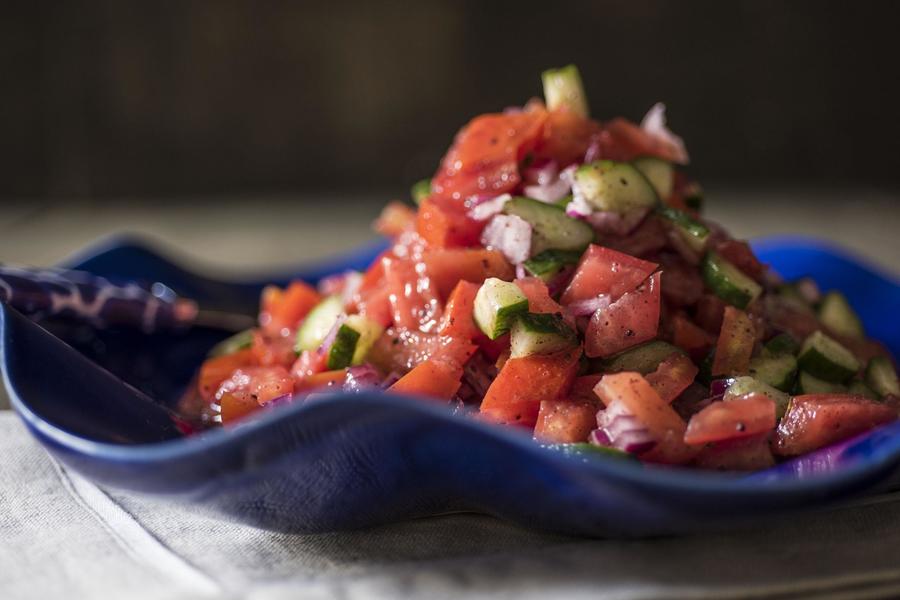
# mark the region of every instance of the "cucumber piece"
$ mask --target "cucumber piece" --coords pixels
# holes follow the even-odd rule
[[[516,317],[528,311],[528,299],[514,283],[503,281],[497,278],[487,278],[476,294],[474,305],[474,318],[481,331],[491,339],[496,339],[509,330]]]
[[[295,348],[296,352],[309,351],[317,349],[330,331],[338,317],[343,313],[344,307],[340,295],[331,295],[320,301],[309,313],[298,330]]]
[[[585,222],[569,217],[560,207],[533,199],[524,197],[515,197],[504,203],[503,214],[518,216],[532,225],[532,241],[531,250],[532,254],[538,254],[548,249],[583,251],[594,239],[595,235],[593,229]]]
[[[553,203],[554,205],[564,209],[573,201],[574,197],[570,194],[560,199]]]
[[[424,179],[417,182],[412,186],[410,191],[413,202],[417,205],[421,204],[422,201],[431,194],[431,179]]]
[[[755,393],[762,394],[772,399],[776,406],[776,416],[779,420],[784,414],[790,401],[790,395],[781,391],[762,381],[757,378],[748,376],[741,376],[733,379],[731,383],[726,390],[723,399],[728,400],[751,393]]]
[[[613,373],[625,371],[633,371],[645,375],[656,370],[660,363],[674,353],[683,353],[682,349],[663,341],[653,340],[628,349],[610,357],[596,362],[597,370],[606,373]]]
[[[743,309],[762,293],[762,287],[755,281],[729,262],[724,259],[715,252],[708,252],[703,259],[701,266],[701,272],[705,283],[712,291],[724,301],[737,307]]]
[[[581,259],[583,252],[577,251],[549,249],[525,261],[522,265],[528,273],[541,279],[546,282],[551,280],[567,267],[576,265]]]
[[[512,325],[510,330],[511,358],[519,358],[535,354],[547,354],[573,347],[578,344],[576,332],[566,324],[561,315],[548,313],[526,313],[519,316]]]
[[[866,372],[866,382],[871,389],[881,397],[888,395],[900,396],[900,383],[898,383],[898,375],[891,360],[887,357],[883,356],[879,356],[870,360]]]
[[[574,176],[573,193],[582,197],[594,208],[601,211],[612,211],[623,214],[635,209],[652,208],[660,203],[654,187],[633,164],[602,160],[583,165],[576,170]]]
[[[701,253],[706,247],[710,232],[709,228],[704,224],[687,213],[683,211],[667,206],[661,206],[656,210],[662,217],[674,224],[684,241],[694,250]]]
[[[818,317],[823,325],[835,333],[848,337],[858,339],[864,337],[864,330],[860,319],[843,294],[837,291],[831,291],[824,296],[818,308]]]
[[[842,383],[859,371],[860,365],[855,356],[841,344],[820,331],[817,331],[807,337],[802,346],[798,359],[799,368],[820,379],[835,383]]]
[[[556,69],[547,69],[542,74],[542,79],[545,103],[548,110],[555,110],[564,107],[576,114],[585,117],[589,115],[587,100],[579,71],[574,64]]]
[[[781,354],[774,356],[761,356],[751,359],[749,366],[749,374],[760,381],[782,391],[789,391],[793,386],[798,366],[797,359],[791,354]]]
[[[860,379],[854,378],[848,386],[848,393],[861,396],[871,400],[879,400],[879,394],[875,392],[872,388]]]
[[[349,315],[345,321],[345,325],[352,328],[359,333],[359,338],[356,343],[354,353],[352,357],[351,364],[356,365],[362,364],[365,360],[367,354],[377,340],[384,333],[384,328],[381,324],[370,319],[362,315]]]
[[[659,199],[667,198],[671,195],[674,187],[674,168],[671,163],[656,157],[647,156],[638,158],[631,162],[646,178],[651,184],[655,190]]]
[[[797,389],[800,394],[820,394],[843,393],[847,393],[847,387],[843,385],[826,381],[818,378],[804,371],[801,371],[797,381]]]
[[[782,333],[777,335],[765,343],[763,350],[767,356],[777,356],[785,354],[796,355],[800,348],[799,342],[791,335],[787,333]]]
[[[248,348],[252,345],[254,329],[249,329],[237,333],[221,341],[211,348],[208,354],[208,358],[217,357],[232,354],[240,350]]]
[[[345,323],[340,325],[334,340],[328,353],[327,364],[328,370],[342,369],[350,366],[355,352],[357,343],[360,337],[360,333]]]

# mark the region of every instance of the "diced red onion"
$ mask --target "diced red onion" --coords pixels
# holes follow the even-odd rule
[[[346,315],[340,315],[337,319],[332,327],[317,350],[317,352],[320,356],[328,353],[336,338],[338,331],[343,324],[346,318]]]
[[[583,161],[585,164],[593,162],[600,158],[600,144],[598,139],[595,136],[590,143],[585,153]]]
[[[552,279],[547,284],[548,292],[551,297],[556,297],[568,284],[575,269],[575,266],[566,266]]]
[[[526,196],[546,203],[554,203],[566,196],[571,189],[571,185],[562,179],[556,179],[554,182],[543,185],[533,185],[524,187],[524,192]]]
[[[589,439],[593,443],[609,446],[629,453],[638,454],[648,451],[656,445],[656,440],[647,428],[633,415],[628,411],[624,404],[618,401],[614,401],[604,410],[597,413],[598,433],[592,433]]]
[[[506,202],[512,198],[509,194],[503,194],[493,198],[477,203],[468,213],[470,217],[476,220],[483,221],[487,220],[496,215],[501,213]]]
[[[523,264],[521,263],[515,265],[516,279],[522,279],[527,277],[527,273]]]
[[[556,162],[551,160],[547,160],[537,165],[533,165],[523,171],[523,178],[526,183],[541,186],[545,186],[557,180],[559,172],[558,166]]]
[[[576,193],[566,207],[566,214],[570,217],[578,219],[584,219],[593,213],[593,207],[580,194]]]
[[[381,384],[381,389],[387,389],[399,380],[401,376],[397,372],[393,371],[387,375],[384,379]]]
[[[293,401],[293,394],[283,394],[272,399],[266,402],[265,406],[270,407],[282,406],[289,404]]]
[[[796,284],[796,289],[806,302],[813,304],[818,303],[821,299],[821,293],[817,284],[811,279],[806,278],[799,280]]]
[[[376,369],[367,363],[362,365],[354,366],[348,368],[345,380],[342,387],[343,390],[348,392],[357,393],[373,389],[379,388],[382,382],[382,378]]]
[[[573,302],[567,305],[567,309],[574,317],[591,316],[599,310],[607,309],[611,303],[611,297],[607,294],[602,294],[597,296]]]
[[[666,124],[665,107],[664,103],[657,103],[652,106],[644,117],[641,122],[641,128],[647,133],[668,147],[672,153],[672,157],[675,162],[682,164],[689,164],[689,157],[686,148],[682,139],[667,128]]]
[[[482,244],[500,251],[512,264],[518,264],[527,260],[530,254],[531,246],[532,226],[525,220],[515,215],[501,215],[494,216],[482,233],[481,240]]]
[[[720,379],[716,379],[711,381],[710,386],[710,394],[713,396],[718,396],[723,395],[732,384],[735,380],[732,378],[722,378]]]
[[[588,214],[585,219],[599,233],[608,235],[625,236],[631,233],[636,227],[642,223],[649,211],[648,209],[636,209],[623,214],[612,211],[598,211]]]

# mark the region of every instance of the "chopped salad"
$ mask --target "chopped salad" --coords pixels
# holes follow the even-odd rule
[[[880,344],[867,339],[858,316],[840,291],[821,292],[812,280],[785,282],[758,260],[749,246],[701,216],[703,190],[684,170],[689,158],[683,141],[668,129],[662,104],[652,107],[639,125],[622,118],[591,120],[578,70],[572,65],[543,73],[544,100],[474,118],[460,130],[434,176],[412,187],[413,204],[390,202],[374,226],[393,243],[363,272],[337,273],[313,285],[297,280],[284,289],[269,286],[262,294],[258,327],[220,343],[201,367],[193,393],[207,425],[230,425],[262,409],[332,393],[382,390],[448,406],[473,418],[529,432],[541,443],[634,456],[644,461],[725,470],[757,470],[898,419],[900,388],[893,360]]]

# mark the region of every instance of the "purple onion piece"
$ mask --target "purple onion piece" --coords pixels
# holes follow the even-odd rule
[[[498,196],[471,203],[473,207],[468,211],[468,215],[472,218],[479,221],[485,221],[501,213],[507,201],[511,199],[510,194],[503,194]]]
[[[532,226],[526,220],[514,215],[504,215],[500,214],[493,217],[482,233],[481,242],[486,246],[500,251],[512,264],[520,264],[529,258],[531,248]]]
[[[317,352],[320,356],[328,353],[336,338],[338,331],[343,324],[346,318],[346,315],[340,315],[337,319],[332,327],[317,350]]]
[[[367,363],[362,365],[349,367],[347,373],[342,389],[348,392],[357,393],[379,388],[382,383],[382,378],[376,369]]]
[[[523,177],[526,183],[542,186],[547,185],[556,180],[559,173],[558,164],[552,160],[547,160],[537,164],[533,164],[523,172]]]
[[[598,426],[597,433],[592,433],[591,438],[592,443],[597,443],[603,440],[608,440],[608,444],[601,444],[634,454],[645,452],[655,446],[656,440],[649,430],[633,415],[628,411],[624,404],[618,401],[614,401],[603,411],[598,412],[597,418]]]
[[[579,300],[571,303],[567,305],[567,309],[572,315],[577,317],[586,316],[591,316],[599,310],[607,309],[611,303],[611,297],[606,294],[602,294],[595,297]]]
[[[562,179],[557,179],[550,183],[542,185],[532,185],[524,187],[524,192],[526,196],[546,203],[554,203],[566,196],[571,189],[571,185]]]
[[[803,278],[796,282],[796,289],[806,302],[813,304],[818,303],[821,299],[821,293],[816,282],[809,278]]]
[[[384,379],[381,384],[381,389],[387,389],[399,380],[401,376],[397,372],[393,371],[387,375]]]
[[[723,395],[726,391],[732,384],[735,380],[732,378],[723,378],[719,379],[711,380],[710,387],[710,394],[713,396],[718,396]]]

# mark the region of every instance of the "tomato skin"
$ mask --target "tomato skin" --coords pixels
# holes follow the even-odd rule
[[[645,132],[641,127],[624,118],[615,118],[603,125],[603,129],[597,138],[600,158],[621,161],[630,161],[641,156],[654,156],[670,162],[680,163],[679,156],[669,145]]]
[[[534,431],[534,439],[546,443],[574,443],[586,441],[591,431],[597,427],[597,405],[580,403],[563,400],[544,400],[540,404],[536,425]]]
[[[744,374],[748,371],[751,357],[756,337],[756,327],[746,312],[731,306],[726,306],[711,372],[712,376]]]
[[[297,356],[294,349],[295,341],[292,337],[278,337],[272,338],[268,337],[259,330],[253,332],[253,340],[251,348],[257,364],[261,366],[281,366],[288,367],[296,360]]]
[[[198,393],[204,400],[209,401],[213,399],[221,383],[230,377],[237,369],[255,364],[256,360],[252,349],[245,349],[234,353],[208,359],[201,366],[198,378]]]
[[[657,335],[660,315],[660,273],[656,272],[632,292],[627,292],[607,308],[594,314],[591,318],[585,333],[585,352],[588,357],[606,357],[637,344],[653,339]]]
[[[485,222],[475,220],[469,217],[463,205],[437,197],[429,197],[420,204],[416,220],[416,231],[429,246],[435,248],[469,247],[478,245]]]
[[[388,388],[388,392],[406,395],[419,395],[437,399],[449,401],[457,392],[461,384],[463,370],[461,366],[446,361],[435,359],[429,359],[418,364],[409,372]]]
[[[219,399],[220,413],[220,417],[223,425],[229,425],[261,409],[261,405],[246,391],[232,393],[222,393]]]
[[[480,412],[488,420],[499,423],[533,426],[536,422],[541,402],[545,400],[557,400],[567,394],[575,377],[581,352],[580,348],[545,355],[538,354],[507,360],[488,389],[482,402]]]
[[[704,356],[717,340],[704,330],[696,325],[683,313],[676,313],[671,320],[672,336],[672,341],[674,345],[689,353],[692,358],[699,359]]]
[[[699,371],[690,358],[683,354],[675,352],[661,362],[655,371],[645,376],[647,380],[665,402],[670,404],[693,382]]]
[[[472,341],[478,338],[480,331],[474,320],[474,300],[480,285],[461,279],[449,296],[438,332],[441,335]]]
[[[389,299],[393,314],[393,322],[398,326],[410,329],[420,329],[427,331],[436,328],[441,310],[441,305],[431,281],[426,275],[418,272],[415,264],[410,260],[395,258],[383,259],[385,271],[386,286],[389,291]]]
[[[272,400],[283,396],[292,394],[294,390],[294,380],[286,368],[278,366],[270,367],[249,366],[241,368],[233,372],[229,378],[221,383],[216,394],[221,410],[221,416],[223,423],[227,423],[255,411]]]
[[[630,372],[604,375],[594,390],[606,407],[617,400],[648,429],[657,442],[655,447],[641,456],[642,459],[669,464],[684,464],[693,458],[695,451],[684,443],[685,423],[669,404],[662,399],[650,383],[640,373]]]
[[[303,392],[307,393],[326,388],[339,388],[345,381],[347,374],[347,369],[325,371],[310,375],[300,379],[295,380],[295,392],[299,393]]]
[[[776,424],[776,410],[774,401],[762,394],[751,393],[731,400],[722,400],[714,402],[691,417],[684,438],[685,444],[696,445],[742,438],[772,431]]]
[[[273,337],[289,335],[292,331],[296,329],[299,323],[321,299],[320,294],[311,286],[301,281],[293,281],[285,290],[281,290],[275,286],[267,286],[263,291],[261,299],[260,324],[265,333]]]
[[[565,305],[595,297],[602,294],[610,295],[614,301],[625,293],[634,289],[652,273],[657,269],[658,265],[602,246],[591,244],[583,255],[569,284],[561,296],[561,303]]]
[[[534,313],[565,314],[563,307],[551,298],[548,287],[545,282],[536,277],[528,277],[515,280],[516,285],[528,299],[529,306],[528,311]]]
[[[899,417],[897,411],[890,406],[858,396],[843,394],[813,394],[793,397],[787,412],[780,422],[777,431],[774,449],[775,453],[784,456],[793,456],[803,454],[867,431],[878,426],[894,421]]]
[[[466,281],[481,285],[488,277],[494,277],[507,281],[514,279],[515,275],[515,269],[499,251],[483,249],[431,249],[424,252],[421,259],[425,266],[425,271],[433,283],[440,298],[446,299],[459,281]]]
[[[775,460],[770,445],[768,432],[754,436],[706,444],[699,452],[694,462],[694,466],[703,469],[723,471],[757,471],[774,466]]]
[[[547,116],[542,139],[535,152],[537,159],[548,159],[556,161],[561,168],[582,160],[594,137],[602,130],[597,122],[564,109],[550,111]]]

